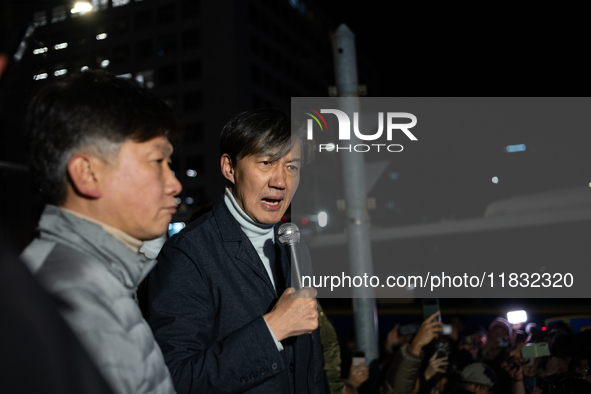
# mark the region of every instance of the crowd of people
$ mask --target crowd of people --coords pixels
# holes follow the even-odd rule
[[[591,378],[588,374],[591,355],[591,331],[575,332],[568,323],[555,323],[543,329],[534,323],[522,324],[512,324],[502,317],[495,318],[486,330],[482,327],[465,327],[462,319],[456,315],[449,321],[452,331],[450,335],[443,335],[442,324],[432,316],[422,323],[415,334],[401,334],[401,324],[395,325],[386,337],[380,362],[377,388],[371,386],[369,376],[356,376],[359,368],[353,367],[341,376],[348,384],[348,392],[391,394],[458,394],[469,393],[486,394],[490,393],[505,394],[574,394],[591,393]]]

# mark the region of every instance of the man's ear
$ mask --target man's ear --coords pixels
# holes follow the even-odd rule
[[[75,154],[69,159],[67,167],[68,173],[75,191],[81,196],[94,199],[100,198],[102,195],[96,173],[99,169],[98,164],[99,159],[87,154],[79,153]]]
[[[232,163],[232,161],[229,155],[225,153],[224,153],[221,158],[221,170],[224,177],[234,184],[235,183],[234,176],[234,167]]]

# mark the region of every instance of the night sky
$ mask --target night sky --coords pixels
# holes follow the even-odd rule
[[[380,97],[535,96],[586,96],[591,86],[590,63],[586,54],[591,42],[586,16],[591,8],[580,3],[557,6],[500,6],[493,3],[479,6],[417,5],[411,2],[363,1],[349,7],[338,1],[317,1],[317,5],[327,18],[327,30],[334,30],[340,22],[347,24],[356,35],[359,67],[365,69],[358,82],[367,85],[368,95]],[[591,180],[591,162],[586,150],[591,138],[587,133],[563,129],[553,134],[540,134],[537,130],[506,128],[484,136],[476,131],[456,131],[466,135],[444,135],[421,136],[427,148],[419,150],[406,160],[402,167],[421,169],[421,178],[415,177],[414,183],[434,185],[434,189],[443,191],[440,197],[452,205],[454,200],[468,192],[472,197],[469,204],[461,204],[457,212],[446,210],[430,212],[428,216],[436,220],[442,217],[463,217],[481,215],[488,202],[516,194],[561,188],[586,186]],[[4,51],[14,51],[32,13],[42,7],[64,4],[62,0],[8,0],[1,9],[2,47]],[[489,180],[495,171],[512,175],[514,188],[503,190],[504,184],[492,190]],[[503,155],[502,148],[512,144],[525,144],[531,149],[523,154]],[[3,148],[3,159],[21,161],[19,150]],[[24,98],[25,91],[17,86],[9,87],[12,101]],[[475,193],[474,180],[479,178],[488,182]],[[453,185],[445,174],[453,173]],[[388,172],[400,170],[389,166]],[[411,190],[409,195],[402,198],[413,199]],[[3,86],[5,96],[8,89]]]

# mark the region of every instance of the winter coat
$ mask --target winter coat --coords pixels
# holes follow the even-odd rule
[[[147,323],[143,318],[135,298],[137,286],[157,262],[143,253],[136,253],[97,224],[79,217],[56,206],[47,205],[39,222],[39,237],[26,248],[21,257],[41,285],[60,301],[59,310],[112,388],[115,393],[128,394],[165,394],[174,393],[173,384],[161,352]]]

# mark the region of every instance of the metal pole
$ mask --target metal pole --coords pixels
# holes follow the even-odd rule
[[[351,271],[352,275],[362,276],[366,273],[369,277],[373,276],[371,245],[369,234],[369,218],[366,205],[365,174],[363,155],[352,151],[341,151],[348,220],[347,231]],[[357,66],[356,59],[355,36],[346,25],[341,24],[336,31],[333,38],[333,47],[337,88],[340,97],[345,98],[340,100],[340,108],[353,120],[353,112],[359,112]],[[353,288],[353,304],[357,345],[358,349],[364,351],[368,366],[378,358],[377,332],[376,328],[377,318],[374,289],[369,287]],[[352,146],[360,142],[353,132],[350,142]]]

